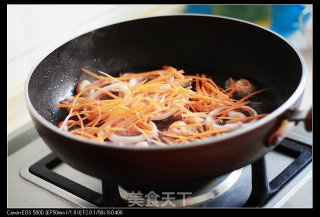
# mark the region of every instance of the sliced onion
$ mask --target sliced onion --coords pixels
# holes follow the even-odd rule
[[[110,141],[117,143],[131,144],[135,144],[141,142],[142,142],[148,139],[149,138],[144,135],[145,134],[141,134],[136,136],[120,136],[115,133],[113,133],[109,138]],[[152,130],[157,136],[157,128],[155,124],[151,121],[149,123],[153,125],[154,129]]]
[[[230,107],[231,106],[223,106],[221,107],[220,107],[211,111],[208,115],[209,115],[209,116],[220,112]]]
[[[118,83],[114,83],[116,84],[113,84],[106,86],[101,89],[103,89],[107,91],[116,92],[124,92],[124,93],[128,92],[128,87],[126,85]],[[102,94],[104,94],[103,92],[98,90],[94,93],[92,98],[95,99],[99,98]]]
[[[223,127],[223,129],[232,130],[242,127],[243,123],[239,121],[235,123],[224,124],[226,125],[220,125],[214,122],[213,125],[214,128],[222,129]]]
[[[175,109],[174,110],[163,113],[161,113],[158,115],[151,118],[151,120],[163,120],[169,117],[178,111],[179,110]]]
[[[147,138],[146,139],[145,135],[141,134],[137,136],[120,136],[114,133],[109,137],[110,142],[111,141],[117,143],[122,143],[133,144],[141,142],[146,140]]]
[[[258,115],[256,111],[252,108],[248,106],[244,106],[240,107],[241,110],[245,110],[245,111],[249,112],[250,116],[253,116]]]
[[[146,141],[142,141],[144,142],[139,142],[134,145],[137,147],[149,147],[149,143]]]

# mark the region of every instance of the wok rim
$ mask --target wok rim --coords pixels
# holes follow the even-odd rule
[[[49,130],[58,135],[75,141],[79,143],[88,144],[102,148],[109,148],[134,151],[165,150],[192,148],[209,145],[213,145],[219,143],[224,140],[232,139],[236,137],[240,137],[256,128],[262,127],[278,117],[291,107],[303,94],[305,87],[307,74],[305,61],[300,51],[290,44],[288,40],[279,34],[269,29],[251,22],[235,18],[215,15],[199,14],[173,14],[171,15],[166,15],[150,16],[122,21],[118,22],[88,31],[70,39],[64,42],[53,50],[49,50],[46,55],[42,58],[33,66],[28,75],[25,82],[24,91],[25,99],[27,107],[32,116],[39,122]],[[65,44],[90,32],[110,26],[117,25],[123,23],[162,17],[176,17],[179,16],[185,16],[190,17],[194,16],[203,17],[210,17],[231,20],[251,25],[269,32],[280,38],[292,48],[299,58],[302,68],[302,72],[300,82],[291,96],[277,108],[266,116],[260,119],[254,123],[242,128],[220,135],[219,137],[215,136],[198,141],[192,141],[189,143],[176,143],[166,146],[161,146],[137,147],[130,144],[119,145],[118,143],[108,142],[103,143],[93,140],[76,135],[74,135],[60,129],[42,117],[33,106],[30,100],[28,89],[30,80],[33,73],[40,63],[53,52]]]

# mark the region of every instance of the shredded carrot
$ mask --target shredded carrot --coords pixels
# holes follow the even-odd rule
[[[109,141],[114,134],[130,138],[139,135],[150,143],[160,146],[165,146],[177,143],[187,143],[194,140],[198,140],[220,135],[229,131],[228,126],[216,128],[208,122],[211,119],[218,124],[218,121],[249,123],[253,120],[257,120],[266,116],[268,114],[261,114],[242,117],[228,117],[229,112],[240,108],[245,105],[262,103],[263,102],[254,103],[247,99],[267,89],[262,89],[249,94],[238,100],[232,98],[235,91],[235,81],[229,76],[231,86],[225,89],[219,86],[209,77],[203,74],[185,75],[183,70],[178,70],[171,66],[164,66],[162,69],[137,73],[121,73],[118,77],[112,76],[104,72],[98,71],[102,76],[83,68],[81,70],[99,81],[93,82],[82,88],[77,88],[77,93],[70,102],[66,100],[54,106],[70,111],[65,119],[58,124],[59,128],[74,134],[102,142]],[[159,130],[157,125],[171,117],[181,121],[186,124],[174,123]],[[106,89],[99,84],[118,86],[115,90]],[[211,114],[210,111],[224,107],[224,108]],[[185,133],[177,133],[181,129]]]
[[[231,84],[231,90],[227,95],[230,97],[232,97],[235,90],[235,84],[234,80],[230,77],[229,76],[229,80]]]

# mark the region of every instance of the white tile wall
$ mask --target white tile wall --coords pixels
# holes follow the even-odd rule
[[[118,7],[109,5],[103,7],[96,5],[88,7],[85,5],[67,5],[63,6],[59,5],[8,5],[8,49],[8,60],[23,52],[27,52],[42,45],[50,40],[54,40],[58,37],[68,32],[76,27],[88,22],[89,20],[99,16],[103,13],[107,13],[110,10],[114,10]]]
[[[10,83],[18,78],[22,75],[25,75],[37,61],[39,59],[43,57],[43,54],[53,49],[64,40],[81,33],[81,29],[87,25],[94,20],[111,11],[117,10],[119,6],[111,5],[102,6],[94,5],[89,7],[85,5],[67,5],[63,6],[59,5],[9,5],[7,9],[8,15],[7,24],[7,51],[8,73],[8,83]]]
[[[94,29],[117,22],[149,15],[173,13],[178,13],[183,11],[183,5],[92,5],[7,5],[7,47],[8,77],[8,84],[10,84],[22,76],[26,75],[34,65],[48,53],[65,42],[79,35]]]

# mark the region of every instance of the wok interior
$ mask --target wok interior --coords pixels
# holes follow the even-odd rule
[[[90,80],[94,79],[81,71],[82,67],[96,73],[100,70],[116,77],[121,72],[142,72],[161,68],[165,65],[170,65],[178,69],[182,69],[188,74],[203,73],[210,77],[219,85],[223,87],[226,79],[231,76],[235,79],[245,78],[256,84],[258,89],[267,88],[271,89],[260,94],[256,101],[262,101],[263,105],[256,105],[257,113],[264,112],[270,113],[287,100],[293,93],[299,84],[302,73],[302,65],[296,52],[283,40],[272,33],[253,25],[227,19],[207,16],[169,16],[148,18],[125,22],[109,26],[90,32],[72,40],[57,49],[47,56],[35,69],[30,79],[28,88],[29,96],[32,104],[39,114],[56,126],[66,115],[66,111],[53,105],[59,103],[67,96],[73,95],[77,83],[85,78]]]

